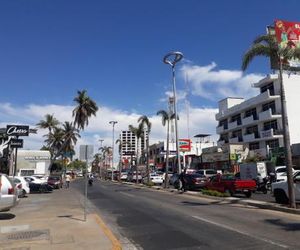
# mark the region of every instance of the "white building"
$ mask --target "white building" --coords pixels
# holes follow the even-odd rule
[[[246,100],[242,98],[233,98],[229,97],[219,102],[219,111],[216,115],[216,119],[218,123],[216,130],[220,137],[218,144],[220,146],[227,143],[236,144],[242,144],[254,154],[258,154],[264,157],[268,154],[269,150],[274,148],[283,147],[283,140],[282,121],[281,108],[280,85],[277,75],[269,75],[252,86],[260,89],[260,94],[250,99]],[[298,104],[300,100],[300,76],[283,74],[283,81],[285,90],[287,105],[287,113],[289,125],[291,144],[300,143],[300,118]]]

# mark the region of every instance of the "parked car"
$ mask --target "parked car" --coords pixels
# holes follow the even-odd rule
[[[57,189],[62,188],[63,186],[63,181],[61,176],[60,175],[57,175],[53,176],[49,176],[47,182],[47,184],[51,186],[52,188]]]
[[[53,191],[53,190],[52,186],[51,186],[46,183],[39,183],[29,182],[29,186],[31,194],[32,193],[48,193]]]
[[[232,174],[226,174],[220,175],[222,174],[218,174],[215,176],[211,177],[209,181],[207,182],[206,189],[213,190],[230,194],[232,196],[237,193],[241,193],[245,194],[247,198],[251,197],[252,193],[252,192],[256,190],[256,182],[253,180],[244,180],[238,179]]]
[[[20,176],[10,176],[9,178],[14,180],[14,183],[17,184],[21,183],[22,184],[21,189],[22,192],[21,197],[23,197],[30,193],[29,183],[28,182],[24,177]]]
[[[208,178],[212,178],[210,177],[215,176],[217,175],[217,171],[213,169],[200,169],[195,172],[196,173],[202,175],[203,175]]]
[[[128,177],[128,170],[122,170],[121,173],[120,178],[122,181],[126,181]]]
[[[281,174],[276,181],[278,182],[283,181],[287,181],[287,173],[285,172]],[[295,175],[300,172],[300,170],[295,170],[293,173],[293,175]]]
[[[287,169],[286,166],[277,166],[275,167],[276,181],[280,181],[283,179],[280,177],[283,177],[281,176],[287,173]],[[295,171],[292,167],[292,172],[294,173]]]
[[[3,174],[0,173],[0,212],[9,210],[13,207],[17,205],[19,200],[17,193],[17,189],[16,189],[14,184],[9,178],[7,175]]]
[[[186,189],[189,190],[197,190],[201,189],[205,187],[209,179],[203,175],[195,173],[191,173],[193,174],[185,174],[183,178],[184,178],[185,184]]]
[[[38,184],[47,183],[47,180],[38,178],[34,176],[24,176],[25,180],[29,182],[30,183],[36,183]]]
[[[132,171],[128,173],[127,181],[132,182],[136,182],[137,177],[138,178],[138,182],[141,182],[142,180],[142,176],[140,172],[138,172],[138,176],[136,176],[136,171]]]
[[[156,173],[150,173],[149,177],[150,181],[156,185],[157,183],[157,185],[161,185],[163,182],[163,176]],[[146,175],[143,179],[143,183],[147,183],[148,178]]]
[[[175,181],[178,181],[179,177],[179,174],[177,173],[173,173],[173,174],[169,179],[169,184],[175,186],[173,185],[177,182]]]
[[[287,181],[282,181],[278,182],[274,182],[270,185],[272,185],[273,194],[277,203],[283,204],[287,204],[289,201],[288,189],[288,185]],[[300,171],[298,171],[293,175],[294,189],[295,195],[295,199],[296,201],[300,201]]]

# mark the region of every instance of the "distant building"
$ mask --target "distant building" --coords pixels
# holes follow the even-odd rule
[[[216,130],[220,137],[218,141],[218,147],[227,144],[240,144],[249,149],[251,155],[257,155],[266,157],[270,151],[283,147],[283,134],[280,89],[280,84],[277,75],[269,75],[252,86],[260,89],[260,94],[250,99],[246,100],[242,98],[233,98],[229,97],[219,102],[219,111],[216,115],[216,119],[218,123]],[[298,105],[300,97],[300,76],[283,74],[283,79],[287,103],[287,112],[290,132],[291,144],[300,142],[300,118]]]
[[[37,150],[18,150],[17,157],[17,162],[16,175],[24,176],[27,175],[38,174],[45,175],[49,175],[50,171],[49,170],[51,156],[49,151]],[[13,163],[10,170],[10,175],[14,174],[13,173],[14,163]]]

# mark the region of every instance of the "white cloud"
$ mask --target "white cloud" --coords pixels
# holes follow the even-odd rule
[[[205,66],[186,64],[181,67],[181,77],[184,79],[187,75],[188,82],[191,88],[191,94],[196,96],[200,96],[211,101],[218,101],[226,97],[243,97],[246,99],[255,95],[259,92],[257,90],[251,87],[251,84],[260,80],[263,76],[259,74],[255,74],[243,75],[242,71],[235,70],[231,70],[217,69],[217,65],[214,61],[210,64]]]

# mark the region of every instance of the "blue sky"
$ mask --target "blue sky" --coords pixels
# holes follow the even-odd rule
[[[299,21],[299,12],[300,2],[295,0],[286,1],[280,0],[259,1],[217,0],[205,1],[153,0],[149,1],[137,0],[103,0],[99,1],[83,0],[2,0],[0,4],[0,121],[2,127],[9,123],[16,123],[34,125],[48,113],[54,114],[59,120],[70,119],[74,96],[77,90],[85,89],[100,107],[97,118],[92,119],[80,143],[96,143],[99,138],[109,138],[111,129],[107,122],[112,119],[119,121],[116,131],[127,129],[129,124],[134,124],[140,115],[147,115],[153,119],[153,141],[163,139],[164,135],[160,120],[155,114],[158,110],[167,108],[166,97],[171,88],[171,68],[163,63],[162,58],[168,51],[178,50],[184,54],[184,60],[177,66],[177,86],[179,98],[179,112],[184,116],[186,107],[183,96],[189,96],[191,133],[215,133],[216,124],[214,117],[219,100],[227,96],[238,95],[246,98],[255,93],[250,90],[251,84],[269,72],[267,59],[255,59],[245,73],[240,72],[241,60],[243,54],[257,35],[265,33],[265,27],[273,23],[274,19]],[[41,146],[41,134],[27,140],[26,148],[37,148]],[[187,136],[184,117],[180,122],[182,138]],[[185,75],[188,79],[188,93],[185,82]]]

